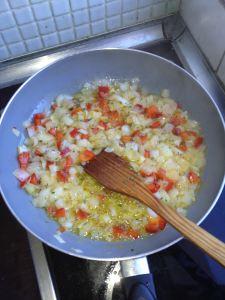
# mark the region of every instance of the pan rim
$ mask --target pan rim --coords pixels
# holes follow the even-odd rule
[[[135,52],[154,57],[172,65],[180,70],[185,73],[185,75],[195,81],[207,95],[215,107],[223,126],[223,130],[225,134],[225,122],[222,113],[219,108],[217,104],[211,95],[205,87],[194,76],[184,69],[171,61],[158,55],[146,52],[142,50],[121,48],[104,48],[100,49],[94,49],[85,51],[67,56],[66,58],[62,58],[56,61],[51,63],[40,70],[27,79],[12,96],[6,106],[2,115],[0,119],[0,127],[4,119],[5,115],[12,102],[13,102],[17,95],[24,86],[30,82],[33,78],[46,69],[54,65],[58,64],[62,61],[74,56],[86,54],[96,52],[108,51]],[[116,261],[132,259],[141,257],[153,254],[163,250],[175,244],[184,238],[181,236],[167,244],[157,249],[138,254],[131,255],[120,257],[101,258],[94,256],[90,256],[77,253],[63,249],[46,241],[27,226],[16,214],[7,200],[5,196],[4,192],[2,188],[1,177],[0,178],[0,191],[5,203],[10,211],[16,219],[26,230],[44,243],[53,248],[59,251],[69,255],[81,258],[100,261]],[[203,221],[210,213],[216,204],[223,190],[225,182],[225,171],[217,194],[212,203],[208,209],[202,217],[196,224],[200,225]],[[181,234],[178,232],[179,236]]]

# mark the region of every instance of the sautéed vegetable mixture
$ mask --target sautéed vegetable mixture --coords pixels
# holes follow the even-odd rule
[[[87,83],[75,96],[65,95],[59,95],[52,104],[50,110],[35,114],[31,122],[24,122],[28,135],[23,145],[18,147],[18,157],[19,167],[14,173],[23,189],[33,197],[33,204],[37,207],[44,208],[49,216],[57,221],[59,225],[59,231],[71,231],[76,234],[94,239],[109,241],[134,239],[163,230],[166,225],[165,221],[151,210],[132,198],[107,190],[83,171],[83,165],[89,161],[103,149],[109,152],[113,152],[129,161],[133,169],[141,174],[148,188],[159,200],[167,203],[175,208],[180,213],[185,214],[187,208],[195,199],[195,195],[200,183],[200,173],[205,163],[203,138],[198,123],[190,119],[187,114],[175,101],[171,99],[168,90],[163,90],[161,95],[150,94],[141,89],[137,80],[119,82],[102,80],[101,82]]]

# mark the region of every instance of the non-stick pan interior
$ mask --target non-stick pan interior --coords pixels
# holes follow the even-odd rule
[[[17,147],[20,139],[12,133],[12,127],[16,127],[23,133],[23,122],[28,119],[41,102],[42,106],[49,105],[57,94],[77,92],[85,82],[101,79],[106,77],[120,79],[126,79],[139,78],[142,86],[150,92],[158,93],[165,88],[170,89],[171,97],[181,104],[183,108],[189,112],[191,117],[197,120],[201,125],[207,146],[207,164],[204,172],[202,185],[195,204],[189,210],[188,217],[195,222],[199,222],[209,212],[219,195],[224,176],[225,148],[225,140],[223,123],[219,113],[208,93],[187,72],[164,59],[141,51],[112,49],[93,51],[75,55],[55,63],[46,68],[35,75],[25,83],[13,97],[2,118],[0,129],[0,181],[2,194],[10,210],[22,225],[29,231],[49,245],[66,253],[91,259],[106,260],[113,260],[124,259],[153,253],[170,245],[180,238],[180,234],[168,225],[165,231],[136,241],[110,243],[90,240],[67,232],[62,234],[63,243],[55,239],[57,224],[49,219],[43,210],[35,208],[31,202],[31,197],[18,187],[18,183],[12,173],[17,167]]]

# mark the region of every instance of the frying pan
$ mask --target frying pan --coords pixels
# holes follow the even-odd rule
[[[225,145],[224,125],[221,113],[213,100],[204,88],[186,71],[172,63],[158,56],[135,50],[109,49],[102,49],[78,54],[59,61],[50,65],[27,80],[14,95],[7,106],[1,119],[0,130],[0,180],[1,192],[6,203],[12,213],[27,230],[49,246],[68,254],[88,259],[103,260],[121,260],[135,258],[151,254],[161,250],[177,242],[182,238],[180,234],[170,226],[160,233],[137,240],[122,242],[107,242],[91,240],[68,232],[63,233],[61,242],[55,236],[58,226],[54,221],[49,219],[44,211],[33,206],[31,197],[18,187],[18,182],[12,173],[17,167],[17,145],[23,141],[12,133],[12,128],[16,127],[21,133],[25,132],[22,123],[29,118],[35,110],[42,109],[50,106],[50,102],[59,94],[77,92],[85,82],[105,78],[128,79],[139,78],[141,85],[149,92],[158,93],[165,88],[170,90],[171,97],[180,103],[183,109],[188,111],[191,118],[197,120],[201,125],[207,148],[206,157],[207,162],[202,179],[202,184],[197,196],[197,201],[190,207],[187,217],[193,221],[200,224],[213,208],[222,190],[224,177]]]

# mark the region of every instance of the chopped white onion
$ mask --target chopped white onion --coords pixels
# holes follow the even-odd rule
[[[20,134],[20,131],[15,127],[13,127],[12,130],[13,134],[15,134],[18,138]]]
[[[28,179],[30,175],[27,171],[20,169],[16,169],[13,173],[13,174],[18,180],[23,181],[27,180]]]

